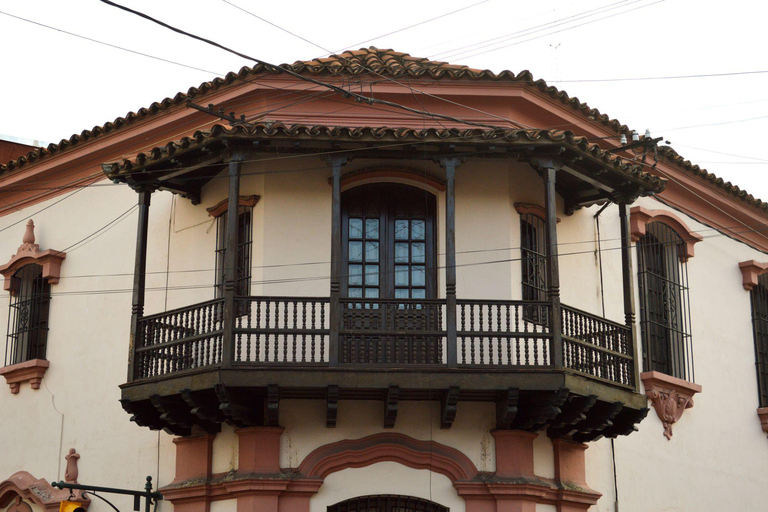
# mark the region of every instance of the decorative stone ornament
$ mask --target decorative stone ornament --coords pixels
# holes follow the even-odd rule
[[[4,278],[4,289],[13,293],[17,290],[13,289],[14,281],[12,278],[16,271],[27,264],[34,263],[42,266],[42,275],[50,285],[59,283],[62,261],[66,258],[66,253],[50,249],[44,251],[40,251],[39,245],[35,243],[34,222],[30,219],[26,226],[26,230],[23,237],[22,242],[17,251],[6,264],[0,266],[0,273]]]
[[[12,394],[18,394],[20,390],[20,385],[25,382],[29,382],[32,389],[38,390],[41,385],[42,379],[50,364],[49,361],[41,359],[33,359],[24,362],[0,368],[0,373],[5,379],[10,388]]]
[[[703,237],[689,228],[681,219],[672,213],[665,210],[649,210],[639,206],[635,206],[630,209],[630,228],[633,242],[639,241],[641,237],[645,235],[647,231],[647,225],[652,222],[660,222],[665,224],[677,233],[685,244],[680,254],[681,261],[686,262],[690,258],[694,256],[694,245],[703,240]]]
[[[646,394],[650,399],[655,410],[664,427],[664,434],[669,440],[672,436],[672,425],[681,418],[685,410],[693,407],[693,395],[702,390],[702,386],[655,371],[641,373],[641,379],[644,383]]]

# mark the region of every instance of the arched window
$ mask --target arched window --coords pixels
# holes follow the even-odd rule
[[[48,313],[50,298],[50,286],[43,276],[43,267],[33,263],[20,268],[11,276],[11,286],[12,294],[10,302],[9,320],[5,359],[5,367],[33,359],[45,359],[46,346],[48,327]]]
[[[436,203],[434,195],[418,188],[397,184],[373,184],[354,188],[342,193],[342,214],[343,260],[346,264],[344,271],[345,277],[342,281],[342,295],[352,298],[375,298],[426,299],[435,298],[437,285],[435,247],[435,217]]]
[[[408,496],[388,495],[373,495],[359,497],[344,501],[328,507],[327,512],[449,512],[448,508],[427,500]]]
[[[640,300],[640,318],[643,346],[643,359],[645,371],[656,371],[685,380],[693,381],[693,370],[690,322],[690,309],[686,261],[688,256],[685,240],[671,227],[664,222],[648,222],[645,228],[645,233],[637,241],[639,294]]]

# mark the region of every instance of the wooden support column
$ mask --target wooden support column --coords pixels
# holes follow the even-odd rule
[[[559,285],[558,245],[557,234],[556,187],[556,173],[560,165],[552,160],[541,160],[540,165],[545,183],[546,237],[546,252],[548,287],[548,298],[551,305],[550,332],[552,336],[551,345],[551,358],[554,368],[562,368],[564,364],[561,309]]]
[[[622,275],[625,324],[630,330],[630,341],[632,344],[631,352],[634,358],[634,369],[633,376],[635,389],[638,390],[639,380],[639,361],[638,344],[636,339],[635,320],[633,267],[631,253],[631,238],[630,221],[626,203],[620,201],[619,208],[621,239]]]
[[[228,174],[229,182],[226,241],[226,250],[224,268],[224,298],[222,367],[230,367],[234,354],[234,330],[236,315],[235,297],[238,268],[239,224],[238,220],[239,214],[239,197],[241,166],[247,155],[244,151],[235,149],[230,157]]]
[[[136,349],[142,345],[141,335],[139,331],[139,322],[144,313],[148,230],[149,211],[151,194],[155,188],[143,185],[135,186],[138,193],[138,224],[135,259],[131,324],[131,346],[129,351],[128,382],[133,381],[136,376]]]
[[[446,324],[446,348],[447,366],[454,369],[457,365],[457,315],[456,292],[456,257],[455,234],[455,171],[460,162],[459,158],[453,157],[440,159],[439,163],[445,169],[446,183],[446,230],[445,234],[446,240],[445,280],[446,284],[446,310],[445,314]]]
[[[341,327],[342,315],[340,304],[341,277],[343,273],[341,257],[342,252],[341,183],[341,167],[347,163],[347,158],[333,158],[328,160],[332,168],[332,235],[331,258],[330,303],[330,313],[329,366],[339,366],[339,331]]]

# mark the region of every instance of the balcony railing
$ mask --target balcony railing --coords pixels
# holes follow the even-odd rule
[[[441,368],[447,365],[448,343],[456,343],[457,367],[469,369],[518,370],[555,369],[553,354],[561,349],[564,369],[586,377],[624,388],[635,389],[635,364],[631,330],[625,326],[565,305],[561,308],[562,342],[558,344],[551,330],[551,304],[547,302],[491,300],[457,300],[457,339],[448,340],[446,324],[446,300],[364,299],[340,299],[340,324],[338,328],[339,366],[363,366]],[[325,297],[240,297],[235,299],[236,318],[232,335],[232,367],[271,367],[329,366],[332,340],[331,301]],[[133,381],[172,376],[205,368],[221,367],[224,360],[224,299],[217,299],[139,319],[135,336]]]

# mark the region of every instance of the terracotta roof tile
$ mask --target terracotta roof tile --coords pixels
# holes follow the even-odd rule
[[[215,125],[209,130],[197,131],[191,136],[156,147],[146,153],[141,153],[133,159],[102,165],[111,178],[127,174],[149,164],[173,157],[194,147],[204,145],[219,138],[252,137],[321,138],[349,140],[401,141],[428,141],[505,142],[525,144],[531,142],[554,143],[567,146],[600,161],[605,165],[640,181],[646,189],[657,193],[663,191],[665,181],[642,170],[640,166],[633,165],[589,142],[587,138],[578,136],[569,131],[510,129],[501,128],[497,129],[425,129],[374,127],[333,127],[314,125],[285,125],[281,123],[260,123],[252,126],[238,125],[233,126]]]
[[[371,71],[393,77],[405,76],[440,79],[489,81],[519,83],[538,88],[542,92],[579,112],[587,118],[607,126],[617,133],[630,133],[629,127],[606,115],[540,79],[536,80],[530,72],[525,70],[517,74],[506,70],[497,74],[489,70],[483,70],[416,57],[389,49],[370,48],[348,51],[325,58],[271,66],[260,64],[253,67],[244,67],[237,73],[231,72],[224,76],[191,88],[185,93],[178,93],[172,98],[166,98],[136,112],[129,112],[126,116],[82,132],[60,142],[31,152],[27,155],[0,166],[0,175],[74,146],[88,140],[185,102],[188,97],[199,97],[239,81],[246,80],[254,75],[279,74],[286,70],[314,75],[320,78],[325,75],[357,75]],[[683,159],[670,148],[674,155],[670,160],[748,204],[763,211],[768,210],[764,202]]]

